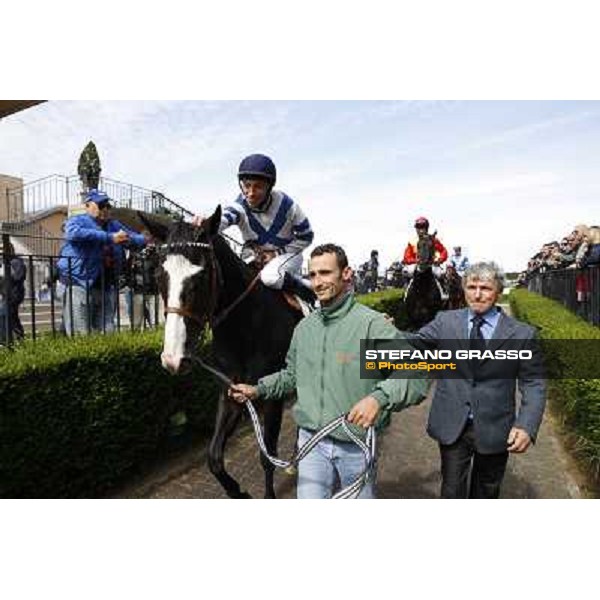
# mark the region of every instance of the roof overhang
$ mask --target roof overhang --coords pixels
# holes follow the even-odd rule
[[[47,100],[0,100],[0,119],[15,113],[26,109],[44,102]]]

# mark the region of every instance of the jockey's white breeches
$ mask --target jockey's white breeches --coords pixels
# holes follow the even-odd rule
[[[417,266],[416,264],[411,264],[403,266],[403,273],[407,276],[412,278],[415,270]],[[432,265],[432,271],[437,280],[442,276],[442,268],[438,265]]]
[[[271,288],[278,289],[282,288],[286,271],[296,277],[301,277],[303,257],[301,253],[295,254],[287,253],[274,257],[262,270],[260,276],[264,285]]]

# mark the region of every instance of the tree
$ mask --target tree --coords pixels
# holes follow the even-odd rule
[[[85,193],[91,189],[98,189],[101,170],[100,159],[95,144],[91,140],[83,150],[80,156],[78,166],[78,173],[83,185],[84,191]]]

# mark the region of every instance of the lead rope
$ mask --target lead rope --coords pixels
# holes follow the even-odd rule
[[[365,458],[365,469],[352,483],[335,494],[331,499],[353,499],[357,497],[366,483],[372,479],[374,473],[376,450],[376,436],[374,427],[370,426],[367,430],[365,441],[361,440],[349,427],[346,414],[341,415],[328,423],[315,433],[293,456],[289,461],[284,460],[270,455],[267,450],[257,413],[250,400],[244,403],[247,408],[251,418],[259,447],[264,456],[276,467],[282,468],[289,474],[294,474],[298,463],[325,437],[336,429],[341,427],[352,441],[361,449]],[[220,371],[207,364],[198,357],[192,358],[199,366],[212,374],[229,387],[233,385],[233,381]]]

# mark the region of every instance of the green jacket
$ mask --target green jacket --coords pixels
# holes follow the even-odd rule
[[[383,428],[389,421],[389,412],[420,403],[425,397],[428,386],[426,377],[406,379],[360,379],[360,340],[388,340],[403,337],[398,330],[386,321],[383,315],[357,302],[352,294],[348,294],[334,305],[318,309],[300,322],[295,329],[286,359],[286,367],[278,372],[261,378],[258,383],[258,396],[267,399],[282,399],[293,393],[297,392],[297,401],[293,409],[294,418],[299,426],[310,430],[316,430],[340,415],[348,412],[356,402],[368,395],[375,397],[382,408],[377,425]],[[349,439],[341,428],[332,433],[332,437],[343,440]],[[362,427],[352,426],[353,431],[363,438],[366,432]]]

